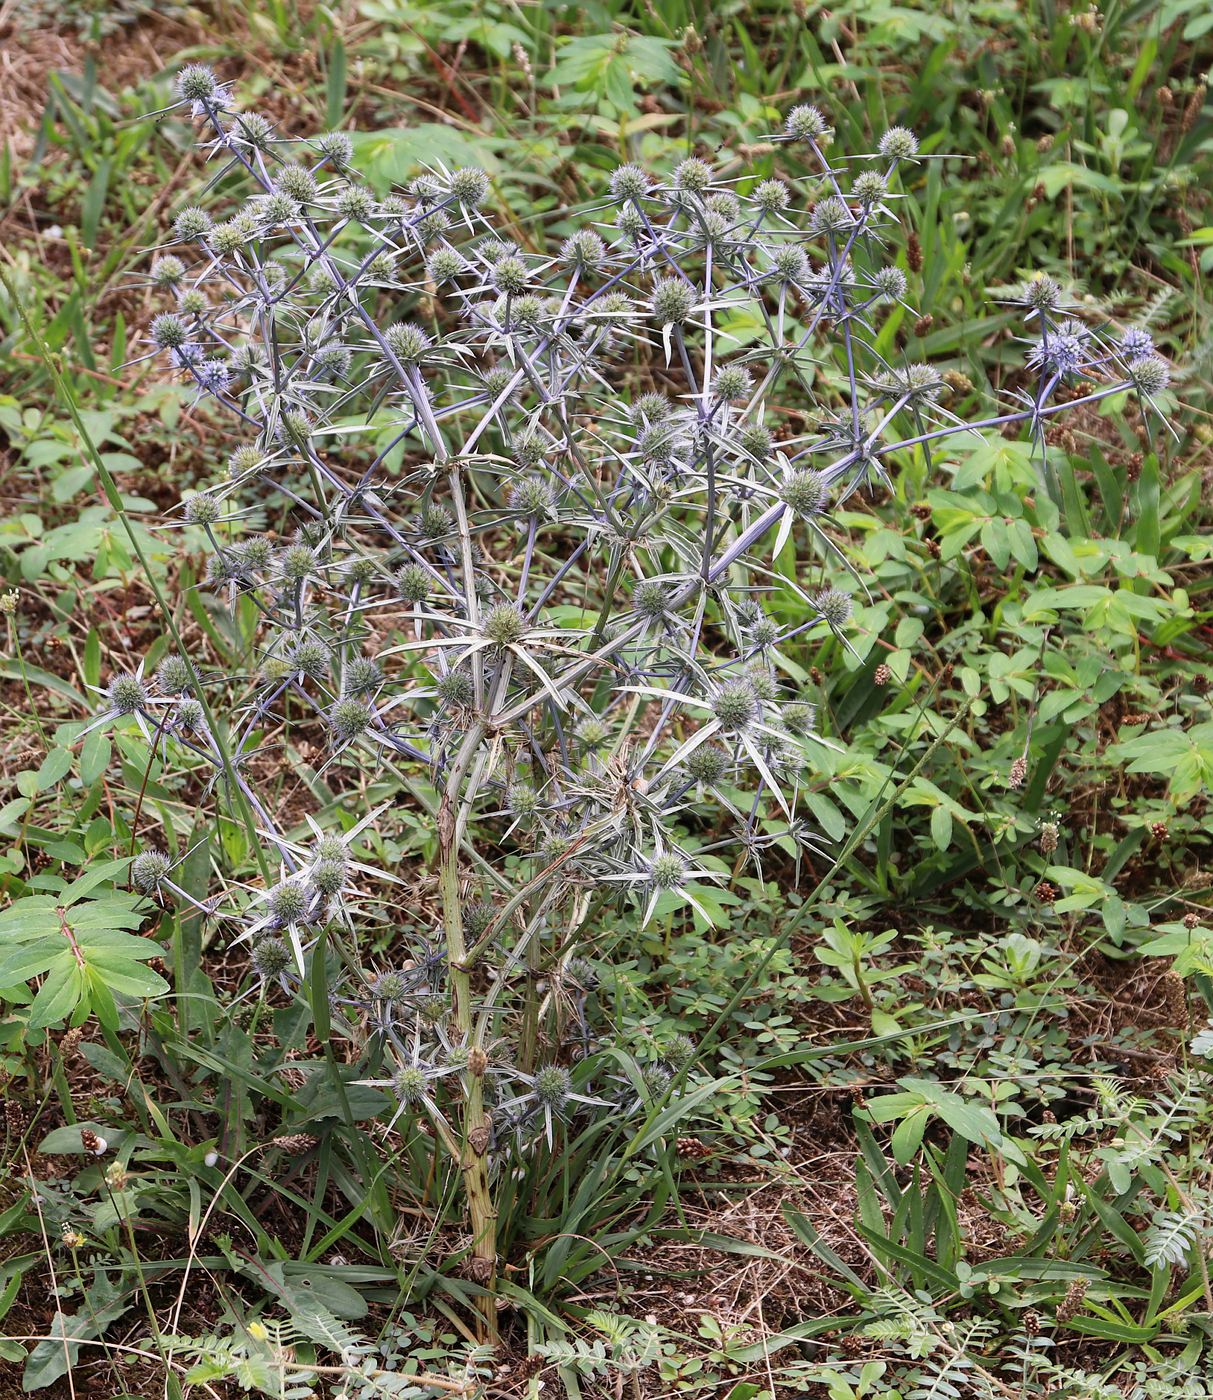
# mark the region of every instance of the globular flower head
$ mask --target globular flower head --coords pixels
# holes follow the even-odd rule
[[[291,965],[292,955],[289,947],[283,940],[273,937],[259,939],[253,948],[251,959],[254,969],[262,979],[268,980],[280,975]]]
[[[893,126],[882,135],[878,148],[881,156],[888,160],[912,160],[918,151],[919,143],[913,132],[903,126]]]
[[[260,198],[250,210],[251,215],[268,229],[290,224],[298,219],[301,211],[299,203],[285,191],[277,190]]]
[[[527,821],[534,816],[539,807],[539,798],[533,787],[523,782],[513,782],[508,789],[506,799],[507,808],[514,818]]]
[[[1125,330],[1121,336],[1119,345],[1120,353],[1128,360],[1136,360],[1151,354],[1154,348],[1153,340],[1150,333],[1139,327],[1130,327]]]
[[[271,918],[277,926],[284,927],[296,923],[304,917],[308,903],[305,890],[299,883],[292,881],[285,881],[270,889],[266,902]]]
[[[753,386],[753,378],[742,365],[724,365],[717,371],[713,384],[713,391],[716,397],[723,401],[732,401],[747,397]]]
[[[159,348],[174,350],[183,346],[189,341],[190,335],[188,328],[180,316],[173,313],[162,313],[154,317],[151,323],[149,332],[152,340]]]
[[[196,493],[185,500],[183,508],[184,517],[188,523],[201,526],[212,526],[222,517],[222,506],[214,497],[203,493]]]
[[[1043,273],[1038,273],[1024,286],[1023,301],[1030,308],[1039,312],[1055,311],[1062,303],[1062,288],[1054,278]]]
[[[773,448],[773,438],[770,430],[763,423],[749,422],[742,425],[738,432],[738,444],[743,454],[756,461],[763,462],[770,458]]]
[[[320,154],[339,171],[349,167],[353,157],[353,143],[348,134],[341,131],[333,131],[316,138],[316,146]]]
[[[336,201],[336,211],[343,218],[353,222],[365,223],[375,211],[375,196],[371,190],[362,185],[349,185],[338,193]]]
[[[320,860],[312,866],[309,873],[312,887],[325,898],[332,899],[340,892],[347,876],[347,867],[343,861],[329,860]]]
[[[679,888],[685,879],[686,871],[686,862],[678,853],[670,851],[665,851],[655,856],[651,861],[649,873],[651,884],[658,889],[669,890]]]
[[[820,472],[813,469],[797,469],[785,480],[780,490],[781,499],[799,515],[807,517],[818,515],[824,508],[828,494],[827,486]]]
[[[299,207],[315,201],[317,191],[316,178],[307,167],[292,162],[283,164],[276,172],[275,179],[276,191],[293,201]]]
[[[213,394],[223,394],[229,386],[231,378],[231,372],[225,361],[212,358],[201,361],[194,370],[194,379],[199,388],[205,392]]]
[[[195,104],[203,104],[215,99],[220,91],[220,86],[213,70],[206,65],[198,64],[189,64],[180,70],[176,78],[176,87],[182,100]]]
[[[794,107],[787,116],[785,124],[785,135],[792,140],[819,141],[829,129],[826,120],[817,107],[805,104]]]
[[[1030,365],[1048,370],[1061,377],[1079,374],[1086,368],[1089,360],[1089,343],[1086,328],[1076,322],[1071,321],[1060,324],[1052,333],[1044,335],[1032,346],[1027,358]]]
[[[490,275],[493,286],[502,294],[508,296],[517,296],[525,292],[529,279],[529,275],[525,264],[520,257],[511,252],[498,258],[493,264]]]
[[[572,1091],[571,1078],[567,1070],[557,1065],[545,1065],[536,1072],[533,1083],[534,1092],[539,1103],[546,1109],[559,1113],[567,1104]]]
[[[712,167],[706,162],[694,156],[681,161],[673,173],[672,182],[675,189],[681,192],[696,194],[703,194],[711,185],[713,176]]]
[[[495,646],[504,647],[517,643],[526,633],[528,626],[525,614],[516,603],[498,603],[486,611],[481,620],[481,631]]]
[[[439,503],[431,501],[426,503],[423,507],[418,520],[418,524],[421,535],[425,538],[431,540],[439,539],[449,534],[453,527],[453,517],[448,509]]]
[[[632,605],[640,615],[652,621],[657,621],[666,617],[669,612],[672,600],[672,592],[668,585],[657,580],[642,580],[635,585],[632,594]]]
[[[208,309],[209,304],[205,293],[199,288],[187,288],[181,292],[178,298],[178,310],[181,315],[189,317],[202,317]]]
[[[498,913],[497,905],[490,900],[476,900],[468,904],[462,911],[462,921],[465,932],[473,938],[477,938],[484,934]]]
[[[833,629],[841,628],[848,622],[852,613],[852,601],[849,595],[840,590],[831,588],[822,591],[814,597],[813,603],[819,617]]]
[[[289,546],[282,552],[279,563],[283,578],[289,582],[300,583],[316,572],[318,564],[316,553],[309,546],[302,544],[294,544]]]
[[[432,577],[426,569],[416,564],[410,564],[402,568],[397,576],[397,588],[402,598],[408,603],[417,604],[428,598],[432,587]]]
[[[192,677],[190,667],[181,656],[170,654],[162,659],[156,671],[156,681],[158,689],[165,695],[181,694],[192,687]]]
[[[374,713],[371,706],[361,700],[352,697],[340,700],[334,705],[329,715],[329,726],[335,741],[342,743],[349,743],[364,733],[370,726]]]
[[[877,171],[869,170],[860,173],[852,184],[852,197],[863,205],[870,205],[878,203],[887,196],[887,183],[885,177]]]
[[[774,619],[763,617],[754,623],[750,630],[750,637],[755,647],[764,648],[774,645],[780,635],[780,627]]]
[[[483,204],[488,196],[490,188],[489,178],[484,170],[474,167],[464,167],[453,172],[450,183],[450,192],[456,203],[465,207],[477,208]]]
[[[267,572],[273,562],[274,548],[272,541],[263,535],[244,540],[238,551],[238,557],[243,571],[248,574]]]
[[[347,664],[345,670],[345,686],[348,693],[356,695],[373,693],[383,684],[384,676],[383,669],[377,660],[371,657],[359,656],[351,659]]]
[[[446,707],[465,707],[471,704],[474,698],[474,687],[472,679],[465,670],[455,669],[438,678],[435,685],[435,690],[438,698]]]
[[[674,462],[686,445],[686,435],[681,424],[674,420],[669,419],[648,424],[638,435],[636,441],[636,452],[641,461],[653,466],[668,467]]]
[[[313,679],[322,680],[328,678],[332,659],[329,650],[321,640],[314,638],[301,638],[290,650],[285,659],[290,670],[300,672]]]
[[[119,715],[130,715],[146,707],[148,702],[148,695],[144,683],[136,675],[129,673],[120,673],[111,680],[108,690],[109,707]]]
[[[907,290],[907,276],[901,269],[893,265],[878,269],[873,275],[872,282],[875,293],[879,299],[895,302],[903,299]]]
[[[665,395],[657,393],[645,393],[634,400],[627,408],[628,417],[634,426],[656,423],[670,417],[673,412],[673,406]]]
[[[1160,393],[1167,387],[1170,379],[1170,367],[1163,358],[1154,354],[1148,354],[1130,362],[1128,369],[1129,375],[1135,387],[1142,393],[1149,395]]]
[[[434,251],[429,258],[426,266],[427,274],[435,284],[440,286],[453,281],[466,270],[466,261],[460,253],[452,248],[439,248]]]
[[[555,518],[557,513],[555,494],[549,483],[539,477],[527,477],[515,483],[511,489],[509,497],[510,509],[526,519],[535,521]]]
[[[385,341],[395,359],[406,368],[412,368],[422,363],[432,345],[432,338],[426,330],[415,322],[404,322],[389,327],[384,336]]]
[[[637,201],[646,194],[649,186],[649,176],[643,168],[634,164],[626,164],[618,167],[613,173],[610,180],[611,193],[618,201]]]
[[[259,151],[267,151],[274,140],[274,128],[270,120],[255,111],[238,115],[234,120],[229,132],[229,139]]]
[[[745,729],[756,717],[758,712],[758,700],[752,685],[746,681],[728,681],[719,688],[713,703],[713,711],[723,730],[729,732]]]
[[[312,357],[313,374],[318,379],[327,381],[342,380],[347,376],[352,360],[352,351],[339,341],[331,340],[318,347]]]
[[[392,971],[378,975],[373,985],[374,994],[377,999],[389,1003],[400,1003],[408,998],[410,991],[409,979],[404,973]]]
[[[142,852],[132,860],[130,868],[130,879],[135,888],[144,895],[151,895],[158,892],[162,883],[168,876],[172,867],[171,862],[165,854],[152,848]]]
[[[777,249],[772,258],[771,274],[775,279],[784,283],[797,283],[805,281],[809,276],[811,270],[809,260],[803,249],[797,245],[784,244]]]
[[[667,1039],[662,1046],[661,1055],[666,1064],[676,1071],[680,1071],[692,1063],[697,1053],[695,1042],[688,1035],[676,1034]]]
[[[176,706],[174,718],[177,725],[183,730],[193,732],[199,732],[205,727],[205,711],[200,701],[191,697],[180,699]]]
[[[178,213],[174,221],[174,233],[176,238],[184,242],[196,242],[205,236],[212,226],[211,217],[202,208],[188,207]]]
[[[682,325],[689,317],[696,299],[695,291],[689,284],[677,278],[661,278],[654,287],[650,303],[654,319],[661,325]]]
[[[853,217],[845,202],[839,197],[831,195],[822,199],[815,205],[809,220],[809,228],[816,234],[836,234],[853,223]]]
[[[594,230],[583,230],[565,240],[561,248],[561,259],[582,270],[592,272],[599,269],[606,260],[607,250],[602,238]]]
[[[783,181],[776,179],[767,179],[759,183],[752,192],[751,197],[757,206],[766,214],[777,214],[786,210],[790,202],[790,192],[788,187]]]
[[[393,1079],[393,1090],[401,1104],[408,1107],[415,1107],[422,1103],[427,1093],[428,1082],[424,1070],[418,1066],[410,1065],[399,1069]]]
[[[511,452],[515,462],[520,466],[526,468],[535,468],[543,461],[548,445],[540,433],[528,432],[517,435],[513,442]]]
[[[721,749],[709,744],[702,744],[691,752],[686,761],[686,770],[694,781],[710,786],[720,781],[728,770],[729,762],[728,755]]]
[[[166,255],[154,260],[150,270],[150,278],[155,287],[162,290],[171,290],[176,288],[185,276],[186,268],[181,259],[173,255]]]
[[[605,723],[596,715],[589,715],[579,721],[574,732],[578,744],[587,753],[595,752],[604,746],[610,737],[610,731]]]

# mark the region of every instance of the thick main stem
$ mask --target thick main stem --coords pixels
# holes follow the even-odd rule
[[[464,1073],[464,1102],[459,1149],[459,1165],[463,1180],[472,1242],[471,1278],[486,1290],[479,1301],[481,1340],[497,1341],[495,1290],[497,1251],[496,1215],[489,1186],[488,1153],[490,1126],[484,1111],[483,1067],[476,1064],[481,1047],[472,1012],[471,969],[468,964],[459,885],[459,852],[464,780],[484,738],[485,726],[480,720],[471,726],[448,776],[438,814],[439,878],[451,999],[451,1013],[456,1032],[468,1055],[468,1067]]]

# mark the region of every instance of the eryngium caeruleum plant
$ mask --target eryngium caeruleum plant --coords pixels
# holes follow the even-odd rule
[[[683,904],[710,919],[705,894],[739,858],[773,842],[827,845],[797,813],[797,787],[818,743],[814,706],[781,658],[792,635],[847,636],[852,597],[840,587],[830,510],[883,479],[896,454],[926,453],[958,431],[1019,425],[1040,442],[1054,413],[1133,388],[1147,398],[1165,389],[1169,371],[1143,332],[1090,326],[1068,314],[1060,287],[1042,275],[1021,290],[1030,388],[993,417],[965,424],[948,411],[949,379],[931,366],[875,350],[882,315],[911,296],[896,244],[900,182],[922,159],[914,134],[894,126],[866,156],[830,158],[828,120],[813,106],[797,106],[774,138],[814,172],[798,182],[722,174],[691,157],[662,177],[626,163],[559,247],[520,246],[517,226],[492,216],[490,180],[478,169],[427,169],[403,192],[380,197],[359,180],[345,133],[290,140],[259,114],[241,113],[208,68],[189,67],[178,78],[179,103],[201,122],[219,189],[243,188],[230,208],[184,207],[149,277],[175,303],[150,322],[150,340],[210,413],[227,413],[243,436],[217,479],[186,500],[181,513],[210,540],[207,587],[231,608],[256,613],[259,650],[252,679],[201,681],[192,661],[170,655],[154,674],[114,677],[102,717],[133,716],[149,735],[211,764],[225,798],[254,817],[281,877],[230,909],[262,983],[294,995],[328,955],[331,1023],[360,1045],[368,1079],[394,1096],[394,1122],[426,1119],[464,1184],[471,1228],[470,1275],[490,1293],[497,1268],[493,1174],[526,1144],[552,1143],[564,1119],[638,1096],[569,1075],[592,969],[577,953],[607,911],[631,904],[638,923]],[[351,844],[383,811],[356,807],[379,781],[436,821],[439,913],[401,899],[408,926],[392,935],[389,966],[365,970],[358,939],[384,924],[359,897],[377,873],[354,861]],[[328,744],[321,771],[354,808],[342,829],[302,835],[260,786],[286,733]],[[186,898],[166,857],[149,850],[135,860],[132,877],[144,892]],[[251,534],[242,522],[278,501],[287,534]],[[646,1087],[659,1096],[692,1047],[676,1046]],[[794,578],[772,564],[790,540],[798,553]],[[726,839],[693,845],[686,832],[724,829]]]

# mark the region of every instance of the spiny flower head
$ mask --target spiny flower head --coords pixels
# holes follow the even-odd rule
[[[510,492],[509,505],[511,510],[530,520],[554,519],[557,513],[555,494],[548,482],[538,477],[529,477],[515,483]]]
[[[162,883],[170,873],[171,863],[168,857],[162,852],[152,849],[141,852],[130,864],[130,881],[141,894],[150,895],[157,893]]]
[[[811,105],[799,105],[790,110],[785,123],[785,134],[790,139],[798,141],[819,141],[828,131],[828,124],[819,109]]]
[[[426,600],[431,592],[432,582],[431,576],[425,568],[416,564],[409,564],[403,568],[397,576],[397,588],[402,598],[409,603],[415,604]]]
[[[292,964],[292,955],[290,949],[283,940],[273,937],[268,937],[259,940],[253,948],[251,959],[254,968],[261,978],[266,980],[279,976]]]
[[[767,179],[759,183],[752,192],[751,198],[765,214],[782,213],[790,204],[790,192],[788,187],[783,181],[776,179]]]
[[[348,743],[363,734],[370,725],[374,713],[371,706],[360,700],[352,698],[347,698],[337,702],[330,711],[329,723],[334,739],[341,743]]]
[[[601,236],[592,230],[584,230],[567,238],[562,245],[560,254],[563,261],[570,263],[584,271],[595,271],[600,268],[606,259],[607,251]]]
[[[745,728],[757,717],[758,701],[753,688],[747,681],[728,681],[719,688],[713,703],[713,711],[723,730],[729,732]]]
[[[686,761],[686,770],[694,781],[709,785],[719,782],[728,769],[729,763],[728,755],[721,749],[709,744],[702,744],[691,752]]]
[[[878,148],[882,157],[889,160],[912,160],[918,151],[919,143],[912,131],[901,126],[893,126],[882,135]]]
[[[814,596],[813,603],[819,617],[833,629],[842,628],[850,618],[852,611],[852,601],[849,595],[838,589],[828,588]]]
[[[176,86],[179,94],[182,99],[193,104],[203,104],[217,97],[220,87],[214,71],[206,65],[198,64],[188,64],[180,70],[176,78]]]
[[[1170,367],[1163,358],[1154,354],[1148,354],[1130,362],[1128,369],[1129,375],[1135,387],[1144,394],[1151,395],[1162,392],[1170,382]]]
[[[654,621],[662,619],[668,614],[672,600],[672,592],[666,584],[656,580],[642,580],[635,585],[632,594],[632,604],[643,617]]]
[[[393,1089],[400,1103],[409,1107],[414,1107],[422,1103],[427,1093],[428,1083],[425,1071],[418,1066],[410,1065],[399,1069],[393,1078]]]
[[[277,926],[284,927],[295,923],[303,917],[307,908],[307,899],[305,889],[299,884],[292,881],[285,881],[272,888],[269,892],[266,902],[272,919]]]
[[[384,335],[384,339],[392,354],[406,369],[421,364],[432,345],[432,338],[421,326],[414,322],[406,322],[391,326]]]
[[[455,171],[451,177],[450,186],[450,193],[456,203],[464,207],[477,208],[483,204],[487,198],[490,190],[490,180],[484,170],[474,167],[465,167]]]
[[[673,277],[659,279],[654,287],[650,303],[654,319],[661,325],[673,324],[680,325],[687,320],[695,303],[696,293],[688,283]]]
[[[192,684],[191,668],[181,656],[170,654],[162,659],[156,671],[157,688],[165,695],[179,694],[188,690]]]
[[[146,707],[149,699],[144,683],[132,673],[120,673],[111,680],[108,689],[108,696],[110,708],[120,715],[130,715]]]
[[[680,887],[684,881],[686,873],[686,861],[675,852],[665,851],[655,856],[650,863],[650,881],[657,889],[670,890]]]
[[[617,200],[637,200],[646,194],[649,186],[649,176],[643,168],[634,164],[626,164],[618,167],[613,173],[610,180],[610,191]]]
[[[572,1091],[571,1078],[567,1070],[558,1065],[548,1065],[539,1069],[534,1076],[534,1092],[540,1104],[551,1111],[558,1112],[566,1106]]]
[[[435,686],[437,697],[444,705],[452,707],[464,707],[470,705],[474,698],[474,686],[471,678],[464,670],[453,670],[440,677]]]
[[[481,632],[498,647],[505,647],[518,642],[526,633],[528,625],[525,615],[520,607],[513,603],[500,603],[489,609],[484,615],[481,622]]]

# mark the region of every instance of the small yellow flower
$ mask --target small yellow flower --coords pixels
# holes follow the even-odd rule
[[[263,1323],[259,1321],[255,1321],[248,1325],[248,1333],[255,1341],[262,1342],[268,1340],[269,1334],[268,1330]]]

